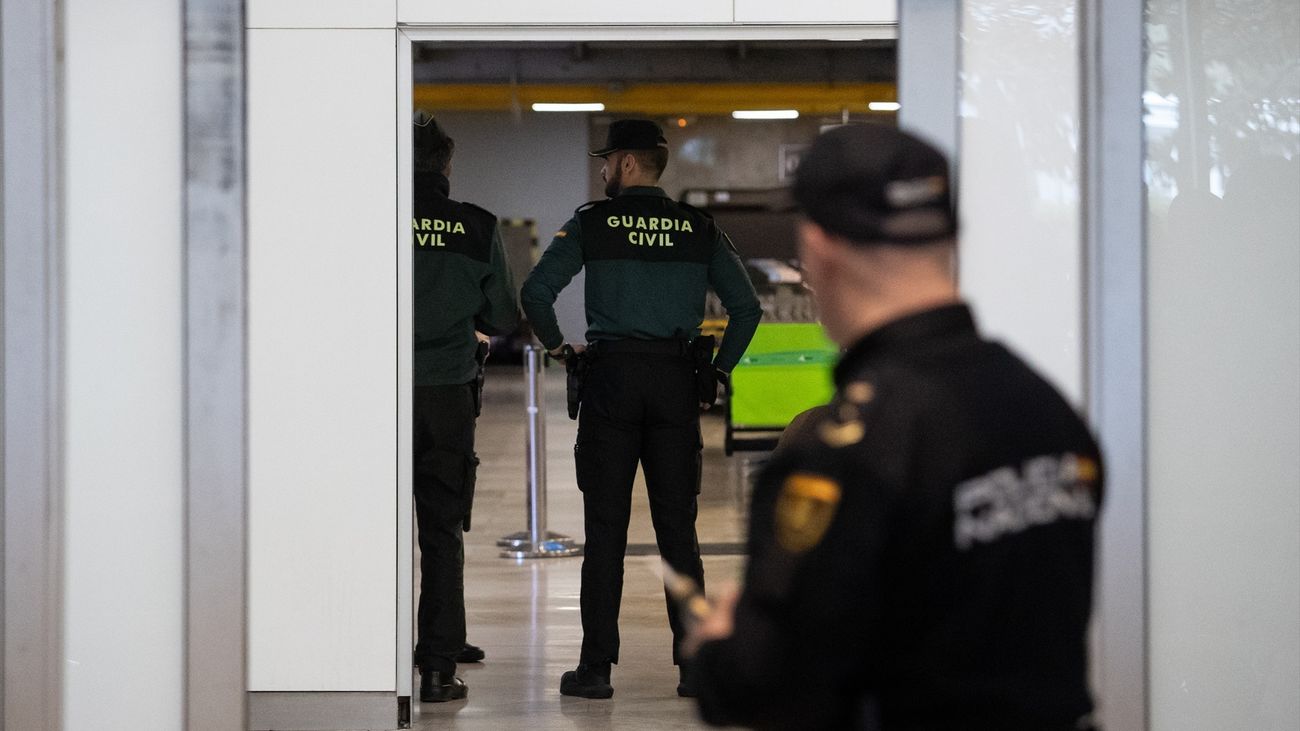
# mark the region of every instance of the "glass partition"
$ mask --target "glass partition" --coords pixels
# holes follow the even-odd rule
[[[1300,107],[1300,3],[1241,0],[1147,0],[1145,112],[1148,226],[1149,614],[1151,728],[1288,728],[1300,713],[1300,455]]]

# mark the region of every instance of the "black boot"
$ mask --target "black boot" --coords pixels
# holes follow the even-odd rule
[[[680,697],[693,698],[699,697],[693,667],[690,663],[684,663],[679,666],[679,683],[677,687],[677,693]]]
[[[467,686],[460,678],[451,673],[444,673],[430,670],[421,672],[420,697],[421,702],[444,702],[467,698]]]
[[[610,683],[610,673],[609,666],[597,667],[582,663],[573,671],[567,671],[561,676],[560,691],[562,695],[574,696],[595,699],[606,699],[612,697],[613,689]]]
[[[462,650],[455,658],[458,664],[465,663],[474,663],[481,662],[485,657],[485,653],[482,648],[473,645],[466,642]]]

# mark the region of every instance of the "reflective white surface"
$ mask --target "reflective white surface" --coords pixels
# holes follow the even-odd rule
[[[65,267],[64,339],[66,368],[63,581],[63,729],[181,729],[183,713],[184,519],[182,457],[182,91],[179,4],[161,0],[124,4],[76,0],[62,4],[64,93]]]
[[[246,25],[250,28],[393,28],[396,23],[396,9],[394,0],[247,0]]]
[[[394,33],[390,30],[293,30],[253,30],[248,33],[249,266],[249,681],[251,690],[393,691],[396,684],[396,384],[396,166]]]
[[[1082,296],[1078,133],[1079,67],[1075,0],[1043,0],[1029,4],[1008,0],[970,0],[963,5],[961,63],[959,205],[961,213],[960,278],[962,292],[972,303],[985,334],[1004,341],[1051,379],[1075,405],[1082,405]]]
[[[858,0],[852,3],[841,0],[806,0],[796,3],[785,0],[734,0],[735,22],[819,22],[838,23],[851,22],[874,23],[896,23],[898,3],[894,0]]]
[[[1149,415],[1150,687],[1152,729],[1294,729],[1300,726],[1300,4],[1293,2],[1148,0],[1146,105],[1148,210]]]
[[[398,0],[398,22],[406,24],[458,23],[554,24],[631,23],[730,23],[733,19],[733,0],[664,0],[654,3],[612,3],[601,0],[573,0],[546,3],[533,0],[500,0],[476,3],[450,3],[443,0]]]

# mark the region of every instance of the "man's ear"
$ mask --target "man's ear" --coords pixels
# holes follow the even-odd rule
[[[830,242],[825,230],[818,225],[806,219],[801,219],[795,224],[798,243],[797,250],[806,285],[814,289],[820,286],[830,260]]]
[[[819,225],[807,219],[803,219],[797,222],[797,234],[800,245],[801,259],[814,258],[819,261],[825,261],[833,255],[833,242],[829,234]]]
[[[620,161],[620,165],[625,175],[632,173],[638,166],[638,161],[635,155],[626,153],[624,153]]]

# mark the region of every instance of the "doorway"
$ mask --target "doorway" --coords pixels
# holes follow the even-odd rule
[[[666,194],[710,211],[735,241],[761,294],[766,321],[815,326],[815,315],[801,298],[790,213],[782,209],[780,195],[804,148],[826,126],[864,120],[893,123],[898,109],[893,28],[837,27],[679,28],[667,40],[660,29],[408,30],[401,35],[399,86],[399,221],[410,219],[411,163],[409,121],[415,108],[431,112],[456,142],[450,196],[491,209],[501,221],[517,286],[558,229],[581,203],[603,197],[598,168],[585,153],[600,146],[610,121],[625,117],[651,117],[663,127],[670,143],[670,163],[662,181]],[[480,465],[473,531],[466,535],[466,592],[469,641],[485,647],[486,663],[466,671],[479,707],[493,707],[494,662],[527,681],[509,693],[529,700],[554,691],[560,664],[577,662],[578,559],[510,563],[495,557],[497,535],[523,527],[522,378],[513,355],[528,337],[527,329],[493,346],[503,365],[489,368],[485,408],[478,427]],[[701,496],[700,538],[709,575],[723,579],[739,571],[748,470],[762,450],[728,457],[734,424],[720,416],[704,419],[706,489]],[[661,594],[656,578],[637,569],[642,547],[652,548],[643,486],[637,485],[629,537],[624,613],[633,626],[644,620],[647,643],[668,647]],[[562,378],[550,378],[551,527],[581,540],[581,499],[572,481],[572,423],[563,418]],[[399,254],[399,496],[410,495],[410,260]],[[416,581],[410,501],[401,498],[399,524],[399,632],[399,695],[411,695],[411,633]],[[556,305],[565,338],[579,343],[585,331],[580,280],[572,282]],[[628,656],[622,682],[643,662]],[[726,327],[717,304],[709,310],[716,328]],[[764,431],[770,435],[783,427],[778,414]],[[664,667],[643,674],[648,689]],[[658,713],[681,712],[676,699]],[[509,631],[512,637],[494,640],[488,633]],[[563,704],[535,712],[564,712]]]

